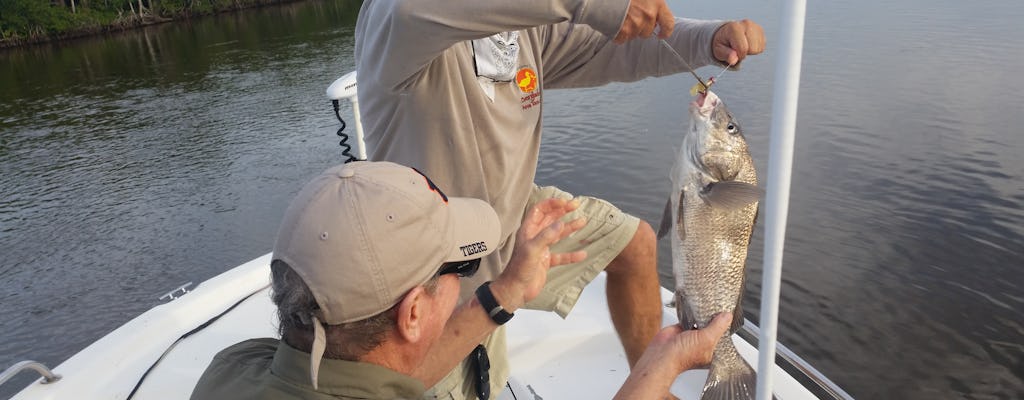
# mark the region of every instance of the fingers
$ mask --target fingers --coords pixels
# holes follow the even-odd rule
[[[561,240],[571,235],[581,229],[587,224],[588,220],[584,217],[581,217],[568,222],[564,225],[558,240]]]
[[[686,330],[679,324],[672,324],[663,328],[659,333],[655,335],[651,342],[652,344],[659,343],[664,343],[669,341],[677,337]]]
[[[516,234],[516,240],[512,256],[505,269],[494,281],[508,296],[507,301],[514,301],[506,308],[515,309],[521,304],[516,301],[528,302],[538,295],[546,280],[547,270],[553,266],[582,261],[586,257],[586,253],[582,251],[560,254],[551,254],[550,246],[577,231],[586,224],[586,218],[579,218],[568,221],[560,221],[565,215],[576,210],[580,205],[580,200],[548,199],[536,204],[527,212],[519,229]]]
[[[675,19],[674,15],[671,13],[666,4],[665,11],[658,14],[657,24],[659,29],[658,37],[662,39],[668,38],[672,33],[674,29]]]
[[[586,251],[581,250],[576,252],[566,253],[550,254],[550,265],[551,267],[568,264],[580,262],[586,259],[587,254]]]
[[[580,204],[578,199],[549,198],[539,202],[534,205],[534,209],[542,213],[560,212],[562,209],[566,212],[570,212],[578,208]]]
[[[743,31],[743,25],[734,21],[726,24],[720,28],[716,34],[713,43],[713,50],[715,58],[730,65],[734,65],[739,63],[744,58],[749,47],[747,38]]]
[[[623,23],[614,39],[615,42],[621,44],[632,39],[652,37],[656,27],[660,27],[659,36],[663,38],[668,37],[674,28],[674,17],[664,0],[631,0]]]
[[[580,201],[576,199],[569,200],[553,198],[547,199],[536,204],[531,211],[531,216],[537,218],[536,222],[546,225],[577,209],[580,205]]]
[[[571,200],[561,199],[548,199],[535,204],[527,214],[517,233],[516,246],[522,247],[522,251],[526,252],[529,258],[547,257],[548,247],[574,233],[586,225],[586,219],[581,217],[564,223],[560,219],[567,214],[577,209],[580,205],[580,201],[575,199]],[[581,257],[577,254],[571,253],[565,256],[560,255],[554,261],[565,264]]]
[[[639,28],[639,33],[636,37],[643,38],[652,36],[654,32],[656,25],[656,21],[652,20],[651,23],[643,23]]]
[[[732,21],[725,24],[716,31],[712,42],[713,56],[720,61],[735,66],[749,55],[761,54],[764,50],[766,43],[762,27],[754,22],[746,19],[739,21]]]
[[[581,217],[568,222],[564,222],[556,220],[549,224],[546,228],[541,231],[533,238],[528,240],[533,245],[546,247],[552,245],[574,233],[586,225],[586,218]]]
[[[539,232],[557,221],[565,215],[577,209],[580,205],[579,200],[553,199],[555,198],[542,201],[534,205],[526,214],[517,235],[517,241],[524,241],[529,240],[539,233]]]
[[[765,49],[766,45],[766,41],[763,29],[760,25],[752,21],[745,19],[741,21],[745,26],[745,30],[748,32],[746,36],[748,37],[748,54],[752,55],[761,54]]]
[[[551,246],[576,232],[585,226],[587,222],[586,218],[581,217],[568,222],[556,221],[551,224],[532,239],[529,239],[531,245],[547,247]]]
[[[731,320],[731,313],[720,313],[714,317],[709,325],[697,331],[686,331],[679,336],[683,348],[687,349],[681,365],[686,369],[705,366],[711,362],[715,348],[719,340],[723,338],[729,327]],[[678,329],[682,330],[682,326]]]
[[[526,216],[517,234],[516,244],[517,250],[525,260],[532,260],[540,265],[555,266],[583,261],[586,257],[586,251],[578,251],[567,253],[550,254],[550,246],[571,235],[585,226],[588,220],[583,216],[567,222],[561,221],[562,217],[579,208],[581,202],[577,199],[570,200],[562,199],[546,199],[533,206]]]
[[[586,225],[586,219],[581,217],[566,223],[557,220],[547,226],[533,237],[527,239],[522,243],[522,247],[527,257],[537,259],[541,264],[545,263],[545,256],[549,266],[554,266],[568,264],[583,261],[586,257],[586,252],[582,250],[568,253],[563,253],[551,254],[549,251],[550,246],[571,235]]]

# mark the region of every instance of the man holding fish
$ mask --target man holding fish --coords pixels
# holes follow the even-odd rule
[[[502,226],[501,247],[485,259],[478,274],[464,284],[460,300],[472,298],[477,287],[497,276],[511,257],[518,222],[530,205],[550,197],[574,197],[554,187],[538,187],[533,183],[539,150],[545,89],[599,86],[614,81],[631,81],[689,71],[673,52],[695,68],[713,64],[735,66],[748,55],[762,53],[765,43],[762,27],[751,21],[705,21],[675,18],[664,0],[476,0],[461,2],[446,0],[364,0],[357,23],[355,48],[362,119],[371,160],[395,161],[422,170],[454,195],[484,199],[496,209]],[[608,301],[612,320],[632,367],[660,328],[661,310],[656,267],[655,234],[648,224],[599,199],[582,196],[578,215],[590,221],[585,229],[555,245],[553,252],[587,251],[588,259],[552,272],[542,294],[527,306],[567,316],[585,285],[604,269],[608,275]],[[504,330],[499,330],[483,342],[490,360],[489,382],[472,384],[481,373],[469,358],[432,389],[435,396],[475,397],[486,384],[495,395],[503,388],[508,375]],[[431,349],[441,358],[444,348]],[[503,293],[493,293],[500,305]],[[507,320],[510,316],[499,314],[495,318]],[[661,45],[663,38],[673,49]]]

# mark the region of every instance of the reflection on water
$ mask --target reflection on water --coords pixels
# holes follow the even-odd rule
[[[0,188],[0,247],[5,255],[0,270],[5,282],[0,288],[0,367],[31,357],[53,366],[127,320],[158,303],[158,296],[188,281],[198,282],[269,251],[278,219],[288,201],[306,180],[340,158],[334,133],[336,123],[323,91],[335,76],[352,68],[352,31],[359,4],[348,0],[294,4],[165,25],[114,36],[0,53]],[[29,381],[27,373],[19,381],[0,389],[0,398]]]
[[[346,0],[301,3],[160,26],[114,36],[0,53],[0,245],[5,255],[0,267],[0,368],[29,357],[53,365],[153,305],[161,294],[189,281],[198,282],[268,251],[283,207],[308,178],[341,159],[330,106],[322,94],[328,83],[352,68],[352,29],[358,5]],[[1024,9],[1009,0],[983,6],[919,0],[884,6],[878,2],[809,5],[792,198],[783,281],[780,339],[858,398],[1024,398],[1024,273],[1024,159],[1023,115],[1024,82],[1011,66],[1024,65],[1024,43],[993,39],[1022,37]],[[537,180],[577,193],[598,195],[653,223],[658,222],[668,187],[668,170],[681,136],[691,79],[683,75],[595,89],[545,92],[545,136]],[[746,61],[741,73],[726,73],[716,90],[743,124],[761,175],[766,175],[771,89],[775,52],[770,42],[767,54]],[[672,0],[669,5],[694,17],[750,17],[763,23],[771,40],[778,36],[777,5],[735,0],[701,4]],[[758,229],[751,246],[746,317],[758,320],[762,238]]]

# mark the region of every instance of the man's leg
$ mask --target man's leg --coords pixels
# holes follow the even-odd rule
[[[606,266],[607,280],[606,292],[611,319],[625,350],[630,367],[634,366],[649,342],[660,329],[662,319],[660,289],[657,271],[656,244],[656,235],[648,223],[641,221],[634,236],[624,249]]]
[[[561,266],[549,271],[547,283],[539,296],[527,304],[525,308],[553,311],[563,317],[567,316],[578,299],[584,287],[603,270],[607,273],[606,288],[610,312],[614,327],[624,347],[630,367],[639,359],[649,342],[660,329],[661,319],[660,289],[656,266],[656,236],[651,226],[636,217],[626,214],[610,203],[594,197],[578,196],[583,204],[570,218],[585,216],[589,223],[581,230],[550,247],[553,253],[583,250],[587,251],[587,259],[579,263]],[[572,194],[550,187],[535,187],[528,206],[547,198],[573,198]]]

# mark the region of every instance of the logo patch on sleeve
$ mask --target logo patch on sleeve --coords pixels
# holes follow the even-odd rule
[[[515,80],[518,86],[523,93],[531,93],[536,90],[538,82],[538,78],[535,71],[527,66],[518,70],[515,77]]]
[[[534,70],[529,67],[521,67],[516,74],[515,81],[517,86],[524,95],[520,99],[522,111],[529,110],[540,105],[541,101],[541,91],[539,88],[539,78]]]

